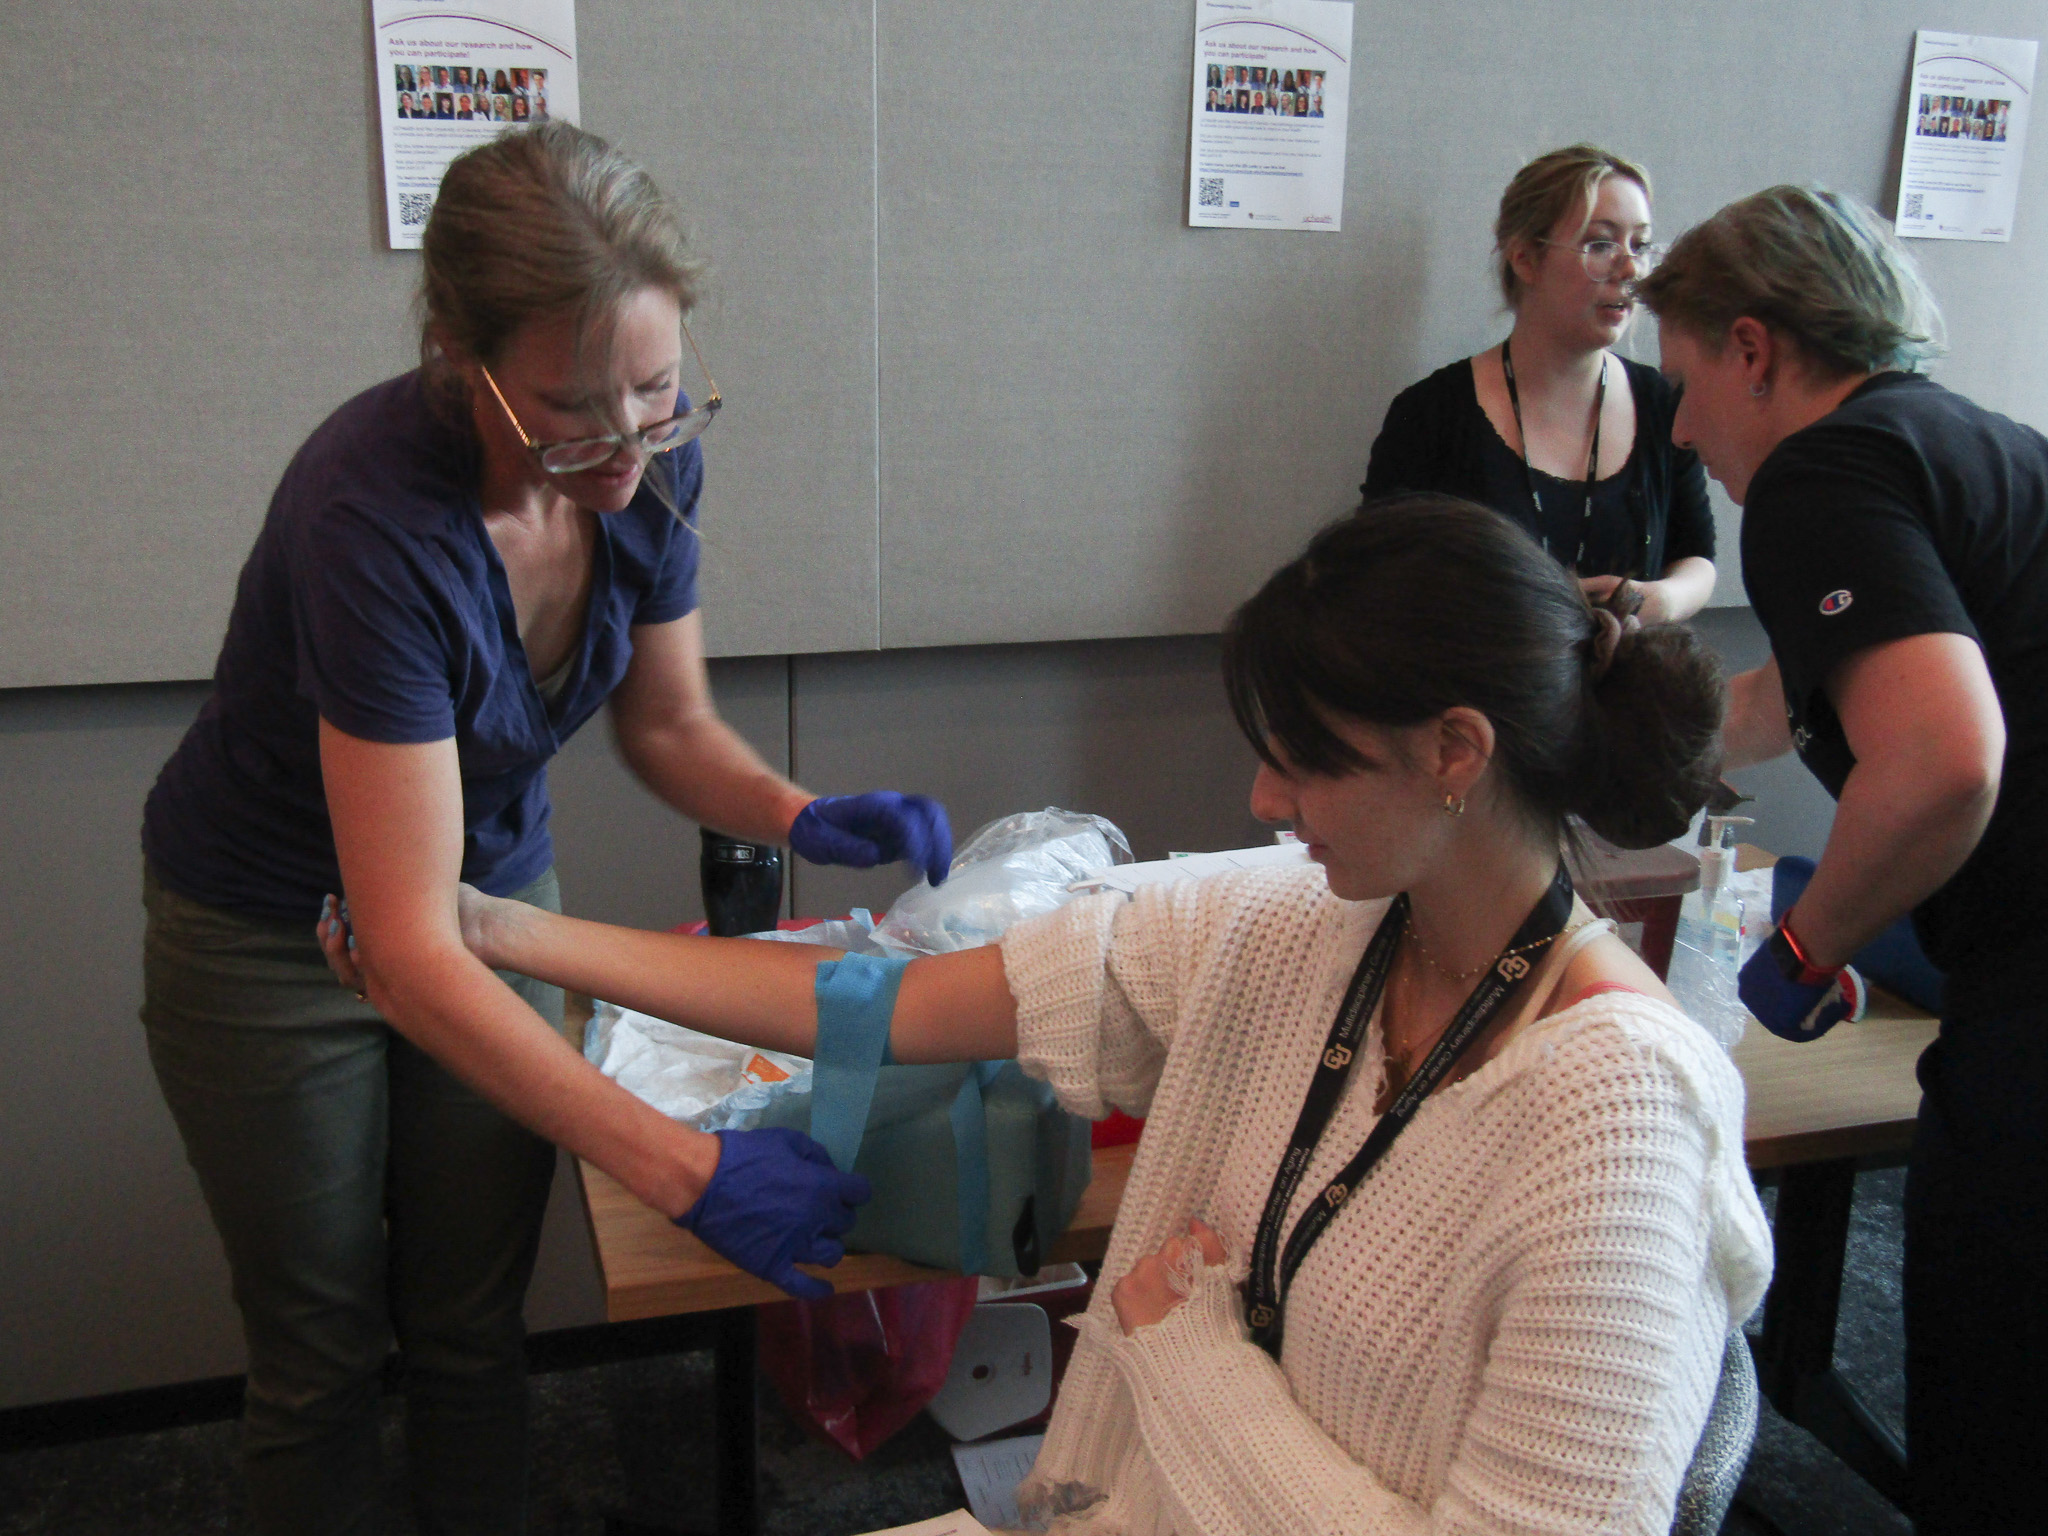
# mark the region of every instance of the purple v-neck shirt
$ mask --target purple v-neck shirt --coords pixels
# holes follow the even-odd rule
[[[632,654],[632,626],[668,622],[695,610],[698,546],[693,520],[703,472],[699,445],[693,442],[650,463],[693,526],[683,527],[648,482],[625,510],[599,518],[586,632],[554,704],[542,700],[521,645],[505,570],[480,518],[474,443],[431,409],[417,371],[376,386],[344,404],[313,433],[287,467],[240,580],[210,699],[161,773],[144,810],[143,849],[163,885],[202,903],[254,916],[312,921],[324,893],[341,889],[318,756],[318,719],[360,738],[393,744],[456,740],[462,780],[465,837],[462,879],[501,895],[534,881],[553,863],[545,764],[620,682]]]

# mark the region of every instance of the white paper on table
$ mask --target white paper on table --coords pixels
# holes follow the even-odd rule
[[[416,249],[446,166],[461,152],[511,127],[548,120],[579,121],[574,0],[463,0],[458,10],[447,0],[372,0],[373,46],[377,78],[389,241],[392,249]],[[418,115],[423,95],[432,116]],[[486,89],[477,90],[477,71],[482,70]],[[430,76],[422,89],[421,70]]]
[[[2037,42],[1921,30],[1917,32],[1898,196],[1897,234],[1909,237],[2007,242],[2011,239],[2036,61]]]
[[[1188,218],[1190,227],[1338,231],[1342,225],[1353,7],[1349,0],[1196,0]]]
[[[865,1536],[992,1536],[985,1526],[967,1511],[956,1511],[951,1513],[906,1525],[870,1532]]]
[[[953,1446],[952,1453],[973,1513],[983,1525],[999,1529],[1013,1529],[1022,1522],[1017,1502],[1017,1489],[1032,1468],[1045,1437],[1043,1433],[977,1444]]]

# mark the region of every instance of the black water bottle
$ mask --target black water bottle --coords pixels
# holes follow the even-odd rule
[[[702,829],[701,882],[708,929],[712,935],[730,937],[774,929],[780,913],[782,889],[782,856],[777,846],[749,843],[706,828]]]

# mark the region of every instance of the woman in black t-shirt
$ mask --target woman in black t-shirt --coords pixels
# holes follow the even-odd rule
[[[1633,285],[1651,266],[1649,178],[1641,166],[1582,143],[1545,154],[1523,168],[1504,191],[1495,227],[1497,275],[1515,322],[1507,342],[1439,370],[1395,397],[1371,453],[1363,494],[1369,500],[1404,491],[1441,491],[1477,501],[1514,518],[1580,578],[1592,598],[1605,600],[1625,578],[1633,582],[1645,623],[1685,619],[1704,605],[1714,589],[1714,530],[1704,478],[1693,455],[1674,447],[1669,433],[1674,396],[1654,369],[1611,354],[1634,315]]]
[[[1680,240],[1641,293],[1660,320],[1665,371],[1684,391],[1673,429],[1743,508],[1742,575],[1773,648],[1769,664],[1735,679],[1724,737],[1731,767],[1796,750],[1839,803],[1823,859],[1768,946],[1743,967],[1741,997],[1762,1023],[1794,1039],[1810,1038],[1843,1014],[1836,995],[1846,962],[1908,909],[1931,958],[1946,972],[1940,1034],[1918,1064],[1923,1095],[1906,1192],[1907,1435],[1919,1533],[2037,1529],[2040,1467],[2048,1462],[2048,1334],[2040,1319],[2048,1282],[2048,1020],[2037,979],[2048,900],[2048,438],[1922,378],[1940,324],[1932,299],[1889,231],[1871,210],[1837,195],[1779,186],[1728,206]]]

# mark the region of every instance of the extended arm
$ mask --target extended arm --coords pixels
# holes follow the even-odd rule
[[[1681,622],[1690,618],[1706,606],[1714,591],[1717,573],[1713,561],[1694,554],[1671,562],[1658,582],[1649,585],[1659,589],[1654,601],[1659,611],[1654,618],[1649,614],[1650,602],[1645,605],[1645,622]]]
[[[633,772],[661,799],[693,820],[739,837],[766,843],[785,843],[793,820],[813,796],[771,769],[716,711],[704,657],[701,614],[693,613],[667,623],[635,627],[632,633],[634,652],[625,677],[610,699],[611,723],[619,750]]]
[[[1815,966],[1835,967],[1952,877],[1977,845],[1996,803],[2005,748],[2004,717],[1981,650],[1967,635],[1934,632],[1875,646],[1847,658],[1828,681],[1827,690],[1857,762],[1845,781],[1824,855],[1790,920]]]
[[[649,1205],[674,1218],[701,1195],[719,1160],[718,1142],[668,1119],[604,1078],[465,947],[458,923],[456,894],[464,845],[461,791],[455,744],[387,745],[350,736],[323,720],[320,729],[322,772],[355,933],[361,982],[371,1001],[394,1027],[520,1122],[610,1172]]]
[[[1770,760],[1792,750],[1791,735],[1783,700],[1783,691],[1779,666],[1774,656],[1761,667],[1730,678],[1728,709],[1723,725],[1724,764],[1730,770]]]
[[[475,895],[463,892],[463,934],[492,967],[511,970],[745,1044],[807,1056],[815,1055],[817,967],[841,952],[809,945],[704,938],[621,928],[552,914],[522,904]],[[891,1035],[892,1055],[902,1063],[1005,1059],[1017,1054],[1016,1011],[997,946],[912,961],[901,981]]]
[[[952,857],[952,838],[943,807],[926,797],[882,791],[852,796],[815,797],[772,770],[717,713],[710,690],[703,648],[701,615],[693,613],[669,622],[635,627],[633,660],[611,700],[612,727],[622,755],[638,777],[666,802],[698,822],[752,841],[786,843],[809,862],[868,867],[901,859],[915,865],[934,885],[944,882]]]

